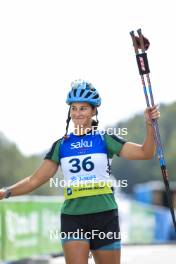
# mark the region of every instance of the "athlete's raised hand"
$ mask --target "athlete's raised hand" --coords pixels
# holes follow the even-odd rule
[[[147,107],[144,113],[145,121],[146,119],[147,124],[152,125],[152,120],[155,120],[160,118],[160,112],[158,108],[158,105],[156,105],[152,107]]]

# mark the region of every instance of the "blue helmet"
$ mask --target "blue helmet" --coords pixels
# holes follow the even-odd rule
[[[74,102],[86,102],[94,106],[100,106],[101,102],[101,99],[98,92],[97,91],[93,86],[91,83],[78,79],[80,80],[75,80],[75,81],[71,83],[71,91],[68,93],[66,101],[67,104],[70,104]]]

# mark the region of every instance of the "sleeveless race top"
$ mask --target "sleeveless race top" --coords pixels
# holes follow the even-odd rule
[[[67,139],[63,139],[61,143],[60,148],[59,154],[61,166],[63,173],[66,187],[64,189],[64,193],[65,199],[71,199],[85,196],[89,196],[103,194],[112,193],[110,175],[109,177],[108,169],[107,148],[103,137],[102,137],[97,130],[94,135],[88,134],[84,137],[78,136],[72,133]],[[111,164],[111,159],[109,161]]]
[[[110,179],[107,170],[107,154],[110,164],[114,155],[118,155],[126,140],[118,136],[105,134],[101,135],[97,130],[97,134],[91,134],[91,132],[80,136],[71,134],[65,139],[60,139],[54,142],[51,148],[44,159],[48,159],[53,161],[60,165],[63,172],[66,185],[64,189],[65,200],[62,206],[61,213],[73,215],[86,214],[105,211],[117,208],[117,205],[112,190],[108,184]],[[104,183],[101,185],[106,187],[101,188],[100,183],[97,189],[95,184],[102,182]],[[93,182],[94,186],[89,186],[87,181]],[[82,186],[78,185],[82,183]]]

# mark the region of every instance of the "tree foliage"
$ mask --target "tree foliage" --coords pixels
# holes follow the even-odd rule
[[[43,159],[44,155],[37,155],[25,156],[21,153],[16,145],[8,140],[1,132],[0,135],[0,188],[4,186],[8,186],[13,184],[20,180],[21,180],[30,175],[39,167]],[[48,182],[33,192],[33,194],[44,195],[53,194],[58,194],[62,193],[62,192],[61,188],[52,187],[51,189],[49,182]],[[55,177],[59,177],[57,173]],[[59,172],[59,176],[60,178],[60,174]]]

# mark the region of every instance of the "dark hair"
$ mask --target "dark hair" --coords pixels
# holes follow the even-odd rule
[[[96,120],[92,119],[92,120],[91,126],[96,130],[98,129],[98,126],[99,122],[97,116],[98,116],[98,112],[97,107],[96,107],[92,105],[91,106],[93,110],[96,108]]]
[[[67,138],[68,129],[71,118],[70,114],[71,108],[72,107],[69,107],[68,116],[67,115],[66,126],[66,131],[64,136],[62,137]]]
[[[97,120],[92,119],[92,121],[91,126],[95,128],[93,129],[97,129],[98,127],[98,125],[99,121]]]

